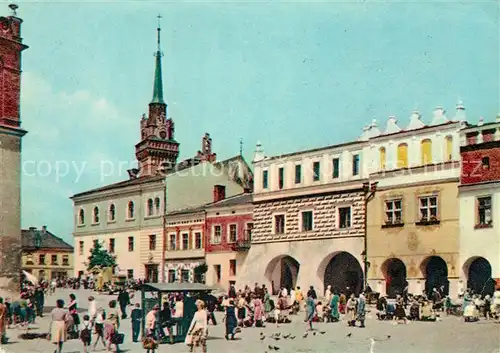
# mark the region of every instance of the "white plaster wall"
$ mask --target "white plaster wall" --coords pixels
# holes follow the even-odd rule
[[[461,279],[466,280],[468,274],[465,271],[464,265],[470,258],[477,257],[483,257],[488,260],[492,268],[492,278],[500,278],[500,216],[500,186],[488,189],[464,191],[460,193],[459,203],[460,241],[460,263],[462,267],[461,275]],[[493,217],[493,228],[475,229],[476,221],[476,198],[484,195],[492,195],[492,205]]]
[[[449,169],[445,169],[441,164],[436,166],[429,167],[424,171],[414,171],[408,174],[399,173],[395,172],[393,174],[374,179],[379,182],[378,187],[386,187],[405,184],[422,183],[460,177],[461,170],[459,166]]]
[[[253,244],[245,261],[237,280],[238,286],[243,288],[246,284],[253,288],[255,282],[266,284],[267,288],[271,288],[271,280],[274,279],[275,285],[279,285],[279,269],[272,268],[268,269],[269,264],[278,257],[283,256],[290,256],[296,260],[300,265],[297,281],[297,285],[304,289],[313,285],[318,293],[323,293],[325,289],[323,283],[325,269],[327,264],[336,253],[344,251],[349,253],[357,259],[362,269],[363,263],[360,255],[363,251],[364,247],[364,242],[362,237],[346,237],[348,238],[304,241],[266,243],[264,244]],[[266,277],[266,273],[269,269],[272,274],[270,277]]]

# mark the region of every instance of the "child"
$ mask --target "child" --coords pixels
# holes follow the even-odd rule
[[[83,319],[84,319],[82,325],[81,324],[80,338],[83,344],[83,353],[87,353],[87,348],[90,347],[92,334],[91,331],[92,326],[90,322],[90,318],[89,315],[85,315]]]
[[[132,338],[134,343],[138,342],[138,339],[140,332],[142,317],[143,316],[142,311],[140,308],[140,304],[136,303],[134,308],[131,313],[132,334]]]
[[[323,322],[324,320],[324,314],[322,302],[318,302],[316,306],[316,310],[317,320],[319,322]]]
[[[94,351],[96,348],[97,344],[99,340],[100,339],[104,347],[105,348],[106,348],[106,344],[104,338],[103,328],[104,328],[105,313],[102,307],[100,307],[97,311],[97,315],[96,313],[94,328],[95,326],[95,333],[97,337],[94,344]]]

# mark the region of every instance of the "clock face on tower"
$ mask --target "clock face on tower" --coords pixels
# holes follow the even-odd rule
[[[167,138],[166,137],[166,132],[164,131],[160,131],[160,137],[163,139]]]

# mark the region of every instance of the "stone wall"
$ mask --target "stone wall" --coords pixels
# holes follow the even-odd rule
[[[349,192],[325,194],[322,195],[275,200],[254,204],[254,229],[252,235],[252,243],[261,243],[277,241],[304,240],[338,237],[364,236],[364,196],[362,191],[349,191]],[[339,229],[338,214],[338,207],[351,206],[351,227],[344,229]],[[313,211],[313,230],[308,232],[303,232],[300,228],[300,212],[308,210]],[[285,230],[284,234],[274,234],[273,223],[273,219],[274,213],[285,213]]]

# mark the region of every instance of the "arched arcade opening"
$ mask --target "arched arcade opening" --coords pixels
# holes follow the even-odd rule
[[[471,289],[475,293],[482,295],[492,295],[495,290],[495,282],[492,276],[492,269],[491,265],[488,260],[483,257],[476,257],[468,260],[464,265],[464,271],[467,277],[467,288]]]
[[[432,256],[427,258],[423,261],[421,266],[421,270],[425,277],[425,292],[429,298],[432,294],[434,287],[441,293],[445,295],[449,295],[449,291],[448,268],[446,262],[442,258],[438,256]]]
[[[318,269],[318,275],[323,277],[324,290],[329,285],[331,285],[333,291],[342,292],[348,295],[351,293],[359,294],[363,288],[363,271],[357,259],[351,254],[347,252],[340,252],[331,254],[323,260]]]
[[[275,294],[283,287],[289,290],[296,287],[297,281],[300,265],[298,261],[292,257],[287,255],[282,255],[277,257],[270,261],[267,267],[265,272],[265,276],[271,284],[271,290],[272,294]]]
[[[407,278],[407,272],[405,264],[401,260],[397,258],[388,259],[382,264],[381,269],[385,279],[386,285],[386,295],[389,297],[395,297],[398,295],[402,295],[408,285]]]

